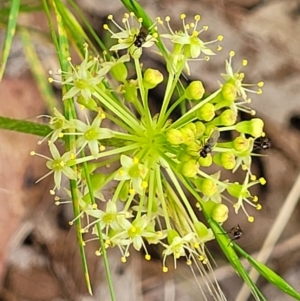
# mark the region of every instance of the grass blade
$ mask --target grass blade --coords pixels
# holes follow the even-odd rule
[[[6,35],[5,40],[2,51],[2,55],[0,63],[0,82],[1,82],[7,62],[12,44],[13,38],[15,34],[19,12],[20,4],[20,0],[12,0],[11,3],[11,7],[10,11],[9,16]]]
[[[248,260],[248,261],[260,274],[262,276],[268,281],[287,294],[298,300],[300,300],[300,294],[291,287],[288,283],[272,270],[262,263],[256,260],[243,250],[242,248],[235,244],[234,247],[238,252],[240,254],[246,259]]]

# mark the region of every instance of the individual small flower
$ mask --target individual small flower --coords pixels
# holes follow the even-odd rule
[[[120,181],[129,180],[134,191],[131,192],[135,193],[136,192],[141,195],[143,194],[145,185],[144,185],[143,181],[146,177],[148,173],[148,168],[144,165],[139,163],[138,159],[136,158],[131,158],[125,155],[121,155],[120,162],[121,160],[121,167],[118,171],[114,178],[114,180]]]
[[[227,81],[227,83],[233,84],[235,86],[236,90],[232,87],[228,90],[233,92],[233,96],[236,92],[237,96],[238,96],[242,98],[246,101],[248,100],[247,93],[248,92],[257,94],[261,94],[262,92],[261,87],[263,86],[263,82],[261,82],[257,84],[247,84],[243,83],[243,82],[245,75],[244,73],[240,73],[239,71],[235,72],[233,71],[232,64],[232,59],[235,55],[235,51],[231,51],[229,55],[229,60],[226,60],[226,74],[221,74],[223,78]],[[255,86],[259,88],[256,90],[252,90],[247,87],[252,87],[250,86]],[[243,59],[242,65],[245,66],[247,65],[247,61]],[[228,91],[227,92],[223,91],[224,95],[228,95]],[[229,99],[232,99],[231,95]]]
[[[91,124],[87,124],[79,120],[75,119],[71,121],[74,127],[78,132],[76,135],[80,135],[76,142],[76,146],[82,150],[87,144],[92,154],[96,158],[99,153],[99,146],[101,145],[99,140],[106,139],[110,138],[114,136],[113,132],[109,129],[100,127],[102,121],[105,116],[103,112],[99,112]]]
[[[148,29],[146,33],[146,30],[142,26],[142,22],[143,22],[142,18],[137,18],[132,11],[131,14],[125,13],[122,21],[124,28],[114,21],[113,16],[109,14],[108,18],[116,27],[120,32],[113,32],[106,23],[103,26],[104,29],[109,31],[112,35],[111,36],[112,39],[118,39],[118,43],[110,48],[110,51],[117,51],[130,48],[132,45],[135,49],[145,47],[151,47],[156,41],[155,35],[148,34]],[[139,47],[135,45],[135,42],[139,37],[141,34],[143,38],[143,42]],[[131,23],[130,25],[129,18],[131,18]],[[137,25],[132,23],[137,23]]]
[[[182,237],[173,229],[168,231],[167,240],[168,238],[168,244],[163,244],[165,248],[163,252],[163,267],[166,267],[166,257],[173,254],[174,264],[175,269],[177,266],[177,259],[178,259],[182,256],[186,256],[186,251],[193,253],[193,251],[190,246],[190,244],[194,243],[197,235],[193,232],[191,232],[186,235]]]
[[[54,194],[55,189],[59,190],[61,186],[62,175],[64,174],[68,179],[75,180],[77,179],[77,175],[75,171],[69,166],[75,165],[75,156],[73,152],[66,152],[61,156],[57,148],[53,142],[49,141],[49,147],[52,157],[52,158],[47,157],[43,155],[35,153],[36,152],[31,152],[31,155],[37,155],[48,160],[46,163],[47,168],[51,170],[49,172],[38,180],[36,181],[38,182],[50,175],[54,173],[54,181],[55,185],[51,193]]]
[[[127,254],[129,249],[132,244],[135,250],[139,251],[142,247],[147,255],[148,253],[147,248],[145,244],[144,239],[148,240],[152,243],[158,243],[164,237],[160,231],[155,231],[155,224],[154,220],[149,220],[147,216],[143,214],[143,216],[135,218],[131,223],[128,219],[118,218],[118,222],[121,228],[121,229],[116,236],[118,240],[119,247],[125,249],[122,254]],[[123,260],[125,259],[123,255]]]
[[[42,141],[38,142],[40,144],[44,141],[50,136],[51,136],[50,140],[54,143],[57,139],[63,137],[63,131],[72,127],[71,123],[66,119],[64,115],[63,115],[55,108],[54,107],[53,112],[54,116],[42,115],[38,117],[45,117],[50,119],[49,122],[49,126],[52,130],[48,135],[44,137]]]
[[[174,44],[182,46],[182,50],[185,55],[189,58],[198,58],[202,52],[207,56],[212,55],[216,54],[209,48],[206,45],[213,43],[217,41],[221,41],[224,37],[220,36],[215,40],[207,42],[203,42],[199,37],[202,32],[208,30],[208,26],[203,26],[202,29],[198,30],[198,23],[200,20],[200,15],[195,15],[194,19],[196,23],[192,23],[186,24],[185,21],[186,15],[182,13],[181,18],[183,25],[183,30],[173,32],[169,23],[170,21],[170,17],[166,17],[165,20],[167,23],[168,29],[170,33],[168,34],[161,34],[160,36],[164,38],[170,39]]]
[[[110,228],[116,231],[121,229],[119,223],[120,220],[129,218],[133,217],[131,213],[127,211],[118,211],[117,207],[115,202],[112,202],[111,200],[107,202],[105,211],[97,209],[91,210],[92,209],[86,210],[85,209],[85,213],[97,219],[97,220],[86,226],[86,229],[90,227],[94,224],[99,222],[101,229],[101,230],[106,229],[106,235],[108,235],[108,231]]]
[[[260,210],[261,208],[260,204],[254,204],[256,203],[258,199],[256,196],[252,196],[249,190],[249,188],[257,184],[259,184],[264,185],[266,182],[264,178],[260,178],[260,179],[249,182],[250,178],[250,172],[247,172],[243,184],[235,183],[231,183],[227,185],[227,192],[234,197],[238,199],[238,201],[233,205],[236,213],[236,215],[241,207],[242,209],[248,218],[249,223],[254,221],[254,217],[249,215],[246,210],[244,205],[244,201],[245,202],[254,207]],[[251,201],[252,198],[252,203]]]
[[[71,58],[67,58],[72,71],[66,72],[62,72],[63,78],[62,84],[65,85],[72,86],[70,90],[63,96],[63,100],[69,99],[69,98],[82,96],[87,102],[90,99],[94,90],[94,86],[98,85],[102,81],[103,77],[108,71],[107,69],[103,70],[104,71],[99,70],[99,62],[97,58],[91,59],[89,53],[87,44],[85,44],[85,55],[84,59],[80,65],[76,66],[72,65]]]

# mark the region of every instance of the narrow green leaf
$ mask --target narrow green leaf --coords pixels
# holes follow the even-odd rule
[[[44,137],[46,136],[52,131],[48,125],[41,124],[33,122],[23,120],[19,120],[0,116],[0,129],[4,129],[16,131],[24,133],[31,134]]]
[[[231,264],[232,266],[236,271],[242,278],[249,287],[255,299],[258,300],[262,301],[266,300],[260,291],[255,284],[251,279],[248,274],[248,273],[243,266],[239,258],[231,245],[230,241],[227,236],[228,235],[222,235],[226,233],[224,231],[220,226],[220,225],[208,217],[207,219],[210,226],[215,235],[215,237],[217,241],[223,252]],[[235,245],[233,242],[232,244]]]
[[[19,14],[20,0],[12,0],[11,3],[11,7],[10,11],[9,18],[5,40],[2,51],[2,55],[0,63],[0,81],[2,81],[2,79],[7,62],[11,47],[14,35],[16,30],[18,15]]]
[[[300,294],[288,284],[288,283],[272,270],[262,263],[257,261],[242,249],[242,248],[235,244],[234,247],[245,259],[247,259],[250,264],[267,280],[281,290],[287,294],[298,300],[300,300]]]

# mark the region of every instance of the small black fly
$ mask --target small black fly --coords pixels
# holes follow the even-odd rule
[[[240,226],[238,225],[234,227],[229,231],[225,233],[228,234],[230,234],[228,233],[232,234],[232,238],[233,237],[230,241],[228,245],[233,241],[235,240],[239,240],[243,234],[243,232]]]
[[[135,35],[133,44],[138,48],[141,48],[144,43],[146,42],[146,38],[147,38],[149,31],[147,27],[143,26],[140,29],[139,33],[136,35]]]
[[[265,137],[260,137],[255,140],[254,143],[254,149],[258,149],[265,150],[269,149],[271,147],[271,143],[269,139],[268,138],[264,136]]]
[[[209,153],[211,153],[213,148],[217,142],[220,135],[220,132],[218,130],[214,130],[210,137],[204,145],[202,149],[200,151],[200,157],[205,158],[206,158]]]

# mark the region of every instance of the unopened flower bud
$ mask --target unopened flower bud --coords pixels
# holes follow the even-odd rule
[[[190,84],[187,88],[185,92],[187,100],[200,100],[203,96],[205,92],[205,90],[201,81],[194,81],[190,83]]]
[[[130,81],[127,83],[126,81],[123,89],[124,99],[129,102],[133,102],[137,101],[137,88],[136,81]]]
[[[160,83],[163,81],[163,76],[161,72],[155,69],[148,68],[145,72],[144,75],[144,79],[143,81],[144,85],[147,89],[151,89],[155,87]]]
[[[181,173],[186,177],[195,177],[197,174],[199,168],[199,164],[194,160],[190,160],[183,163],[181,167]]]
[[[192,144],[190,143],[194,142],[195,138],[194,133],[190,128],[184,127],[183,128],[179,130],[181,131],[184,141],[183,143],[187,145]]]
[[[223,85],[222,88],[221,92],[224,99],[228,101],[232,102],[236,99],[237,95],[237,89],[235,85],[231,83],[227,83]]]
[[[230,109],[228,109],[224,111],[210,123],[213,125],[217,125],[230,126],[236,123],[237,115]]]
[[[126,201],[128,199],[129,189],[130,185],[128,184],[130,184],[129,181],[125,181],[125,182],[122,187],[118,195],[118,197],[120,200],[121,201]]]
[[[194,225],[196,232],[200,238],[203,238],[209,235],[209,230],[202,222],[198,221],[199,222],[195,222]]]
[[[183,143],[184,141],[184,139],[181,131],[177,129],[171,129],[167,131],[166,134],[167,141],[171,143],[171,144],[178,145]]]
[[[201,157],[198,159],[198,164],[199,162],[200,166],[204,167],[208,167],[212,165],[212,158],[211,154],[207,154],[207,156],[205,158]]]
[[[179,236],[178,232],[173,229],[169,230],[168,229],[167,238],[168,244],[171,245],[174,239],[174,238],[179,237]]]
[[[240,196],[245,197],[249,197],[250,195],[249,191],[246,189],[242,189],[244,188],[241,184],[237,183],[231,183],[227,185],[227,192],[232,196],[236,198],[239,198]]]
[[[189,123],[183,127],[188,128],[192,130],[195,135],[196,131],[196,127],[195,123],[191,122]]]
[[[213,158],[213,161],[220,166],[224,167],[225,169],[230,170],[234,168],[236,164],[235,155],[231,152],[223,152],[225,153],[220,153],[216,154]]]
[[[91,98],[90,97],[87,101],[87,99],[80,95],[77,99],[77,103],[83,106],[88,109],[93,111],[97,111],[97,104],[95,100]]]
[[[212,212],[212,217],[216,222],[221,223],[225,222],[228,218],[229,209],[228,208],[225,204],[217,204],[214,208]]]
[[[223,125],[228,126],[235,124],[237,117],[237,115],[230,109],[225,110],[221,115],[220,114],[221,120]]]
[[[127,69],[124,63],[118,63],[112,67],[110,71],[112,75],[117,81],[124,82],[126,81],[128,74]]]
[[[241,136],[239,136],[234,139],[232,145],[233,143],[233,148],[237,151],[241,152],[247,150],[249,147],[249,140]]]
[[[205,125],[200,121],[198,121],[194,123],[196,127],[195,137],[196,136],[198,138],[202,136],[205,131]]]
[[[253,118],[252,120],[239,122],[240,123],[236,124],[235,129],[239,132],[247,134],[249,134],[255,138],[261,137],[263,133],[263,129],[264,123],[262,119],[258,118]]]
[[[200,186],[198,187],[204,195],[209,196],[213,196],[217,191],[217,186],[216,182],[210,179],[205,178],[205,179],[202,180]]]
[[[201,120],[207,121],[211,121],[214,118],[215,114],[215,110],[214,105],[210,103],[206,103],[196,112],[196,116]]]
[[[188,151],[184,150],[178,155],[178,160],[181,162],[185,162],[191,160],[192,160],[193,156],[194,155],[192,155],[186,152]]]

